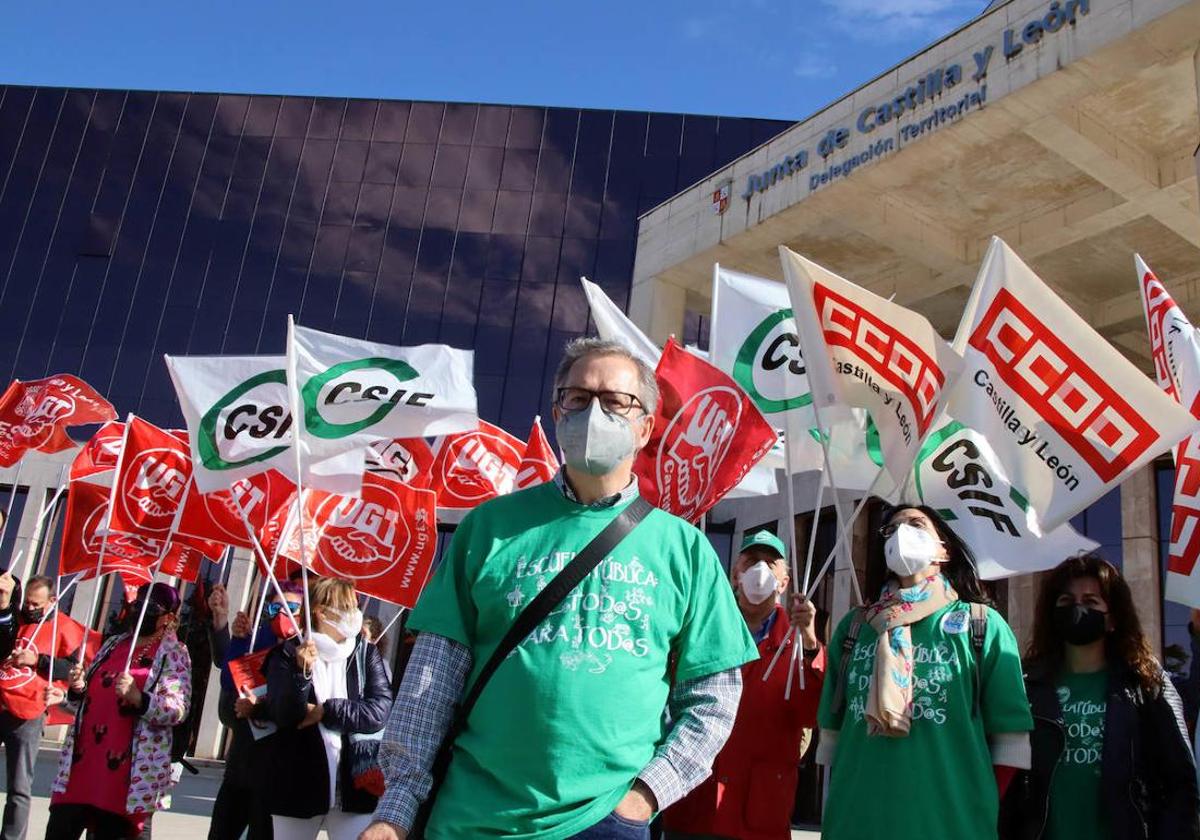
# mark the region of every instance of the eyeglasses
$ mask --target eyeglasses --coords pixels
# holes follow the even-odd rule
[[[594,399],[598,400],[603,411],[610,414],[626,415],[635,408],[644,409],[639,398],[631,393],[604,390],[600,391],[576,387],[562,387],[557,390],[556,404],[563,412],[576,412],[586,410]]]
[[[301,603],[291,602],[282,603],[278,602],[270,602],[265,609],[269,618],[273,619],[279,615],[286,605],[290,614],[297,615],[301,612],[302,607]]]
[[[898,529],[902,525],[908,525],[925,531],[930,533],[930,528],[926,527],[923,520],[913,520],[897,521],[886,524],[879,529],[880,536],[885,539],[890,538]]]

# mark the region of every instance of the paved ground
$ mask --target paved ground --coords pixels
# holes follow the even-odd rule
[[[219,786],[222,770],[220,766],[200,767],[200,775],[194,776],[185,772],[183,779],[174,792],[172,810],[157,813],[153,821],[153,840],[194,840],[207,837],[208,819]],[[39,758],[35,780],[33,809],[27,838],[31,840],[44,837],[48,812],[50,789],[57,767],[58,749],[43,748]],[[817,840],[819,833],[795,831],[792,836],[797,840]],[[4,776],[2,763],[0,763],[0,779]]]

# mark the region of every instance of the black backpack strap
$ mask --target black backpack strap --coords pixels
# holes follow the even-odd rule
[[[450,734],[455,737],[465,726],[467,720],[485,686],[500,665],[512,652],[587,577],[645,517],[654,507],[641,496],[632,502],[577,554],[567,566],[552,579],[519,615],[487,662],[469,691],[458,707]]]
[[[974,696],[972,716],[977,716],[980,712],[983,690],[983,652],[988,620],[988,609],[985,604],[977,603],[970,603],[970,619],[969,623],[972,649],[975,661],[974,676]]]
[[[865,619],[865,612],[863,608],[856,606],[850,626],[841,646],[841,654],[832,703],[832,713],[839,718],[843,715],[846,694],[849,666],[857,640],[860,631]]]

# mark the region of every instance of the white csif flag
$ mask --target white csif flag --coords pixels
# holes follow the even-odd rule
[[[619,343],[655,370],[662,350],[632,322],[598,285],[589,281],[585,278],[580,278],[587,299],[592,317],[601,338]]]
[[[942,409],[946,391],[955,382],[962,359],[937,333],[925,317],[861,288],[781,245],[780,252],[815,405],[823,412],[828,405],[866,409],[877,431],[879,453],[893,486],[904,486],[922,443]]]
[[[824,459],[812,403],[812,395],[787,286],[777,281],[737,272],[714,264],[711,363],[730,375],[751,397],[769,423],[791,435],[791,466],[794,473],[823,469]],[[867,490],[875,478],[881,464],[871,458],[867,443],[868,422],[864,412],[850,413],[836,406],[822,412],[822,419],[829,430],[830,454],[837,486],[845,490]],[[764,462],[783,469],[787,465],[784,453],[773,451]],[[777,450],[788,444],[786,435]]]
[[[1164,392],[1195,416],[1200,416],[1200,335],[1166,289],[1139,255],[1135,255],[1135,263],[1158,384]],[[1172,509],[1168,563],[1164,594],[1167,599],[1200,609],[1200,503],[1200,435],[1192,434],[1176,447],[1173,457],[1176,471]]]
[[[164,356],[189,433],[195,483],[201,493],[228,490],[235,481],[274,468],[294,478],[294,459],[291,454],[293,421],[288,397],[286,377],[286,356]]]
[[[955,338],[955,349],[964,355],[964,371],[948,402],[947,413],[986,438],[1010,482],[1024,492],[1044,531],[1058,527],[1132,473],[1197,429],[1200,423],[1162,391],[1063,302],[1003,241],[993,236]]]
[[[326,333],[294,324],[289,316],[288,365],[289,395],[302,422],[297,423],[304,487],[344,494],[358,494],[361,485],[366,445],[384,439],[432,437],[477,429],[478,422],[476,394],[472,382],[473,352],[440,345],[398,347]],[[357,468],[347,472],[341,456],[353,452]]]
[[[923,445],[915,464],[909,500],[916,500],[937,510],[950,528],[972,549],[980,577],[990,580],[1051,569],[1069,557],[1094,550],[1098,544],[1080,535],[1067,523],[1043,534],[1036,514],[1025,495],[1009,482],[995,453],[984,436],[943,414]]]

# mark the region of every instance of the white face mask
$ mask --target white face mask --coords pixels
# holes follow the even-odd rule
[[[907,524],[900,524],[892,535],[888,537],[885,546],[885,560],[889,569],[898,576],[903,577],[915,575],[941,559],[941,542],[930,533],[921,528]]]
[[[363,616],[361,611],[356,609],[347,612],[341,613],[330,610],[325,615],[325,623],[336,632],[342,635],[344,639],[351,639],[358,636],[362,628]]]
[[[742,591],[751,604],[761,604],[776,593],[779,582],[766,561],[759,561],[747,569],[740,575],[739,582]]]

